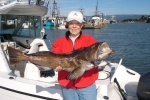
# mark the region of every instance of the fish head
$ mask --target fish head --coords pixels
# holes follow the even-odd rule
[[[97,57],[97,59],[102,59],[100,60],[105,59],[113,54],[114,54],[114,50],[112,50],[109,46],[107,42],[102,42],[100,43],[99,43],[96,55]]]

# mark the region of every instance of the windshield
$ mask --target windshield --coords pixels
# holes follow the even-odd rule
[[[41,21],[41,17],[39,16],[35,16],[19,15],[1,15],[1,23],[0,28],[1,26],[1,31],[0,33],[3,34],[10,34],[14,36],[27,37],[31,37],[35,38],[36,37],[40,37],[41,27],[40,28]]]

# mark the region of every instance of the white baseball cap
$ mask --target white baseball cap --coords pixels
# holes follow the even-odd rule
[[[84,22],[82,13],[78,11],[72,11],[68,14],[67,21],[68,22],[74,20],[75,20],[81,23]]]

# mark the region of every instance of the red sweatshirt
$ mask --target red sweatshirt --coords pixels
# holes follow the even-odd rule
[[[55,53],[67,53],[72,51],[83,47],[87,47],[97,42],[96,41],[92,36],[86,34],[82,34],[82,32],[79,37],[75,40],[74,47],[72,41],[69,37],[69,35],[67,35],[57,39],[53,44],[52,47],[52,51]],[[63,71],[65,70],[59,71],[58,76],[58,81],[61,86],[69,88],[77,89],[86,87],[94,83],[98,78],[98,69],[97,67],[90,70],[86,71],[85,72],[81,77],[80,77],[76,80],[67,80],[66,77],[68,76],[69,72]]]

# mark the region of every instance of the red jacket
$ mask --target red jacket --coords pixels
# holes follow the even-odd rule
[[[57,39],[53,44],[52,47],[52,51],[55,53],[67,53],[80,48],[83,47],[87,47],[97,42],[96,41],[92,36],[86,34],[82,34],[82,32],[79,37],[75,40],[74,47],[72,41],[71,39],[70,39],[68,35],[62,37]],[[83,88],[88,86],[92,84],[97,80],[98,76],[98,68],[96,68],[98,67],[94,68],[85,72],[83,75],[76,80],[67,80],[66,78],[69,73],[70,72],[63,71],[65,70],[59,71],[58,76],[58,81],[60,85],[68,88],[78,89],[79,88]]]

